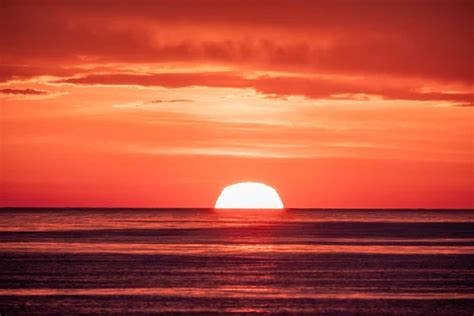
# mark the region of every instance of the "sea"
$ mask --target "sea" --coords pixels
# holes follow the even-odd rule
[[[23,209],[3,208],[0,212],[0,315],[66,315],[89,314],[148,315],[152,314],[213,315],[276,314],[287,315],[474,315],[474,210],[311,209],[257,210],[172,209]]]

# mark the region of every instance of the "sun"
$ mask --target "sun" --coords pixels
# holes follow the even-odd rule
[[[281,209],[284,207],[279,195],[275,189],[262,183],[252,182],[243,182],[239,183],[233,184],[224,188],[216,201],[215,208],[220,209]]]

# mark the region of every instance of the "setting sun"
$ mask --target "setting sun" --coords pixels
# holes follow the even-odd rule
[[[269,209],[279,209],[283,208],[283,204],[276,190],[269,186],[261,183],[253,182],[242,182],[225,187],[216,201],[215,208],[240,209],[246,208]]]

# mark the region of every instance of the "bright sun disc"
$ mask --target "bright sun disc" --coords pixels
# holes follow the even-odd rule
[[[215,208],[222,209],[283,209],[283,204],[276,190],[269,186],[261,183],[251,182],[242,182],[225,187],[216,201]]]

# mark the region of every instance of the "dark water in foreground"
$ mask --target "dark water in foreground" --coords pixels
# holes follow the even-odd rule
[[[203,314],[222,313],[237,314],[262,312],[267,313],[394,315],[473,315],[474,308],[474,211],[446,210],[296,210],[274,211],[243,210],[239,211],[188,210],[90,210],[24,210],[2,209],[0,213],[0,315],[33,314],[142,314],[164,313]]]

